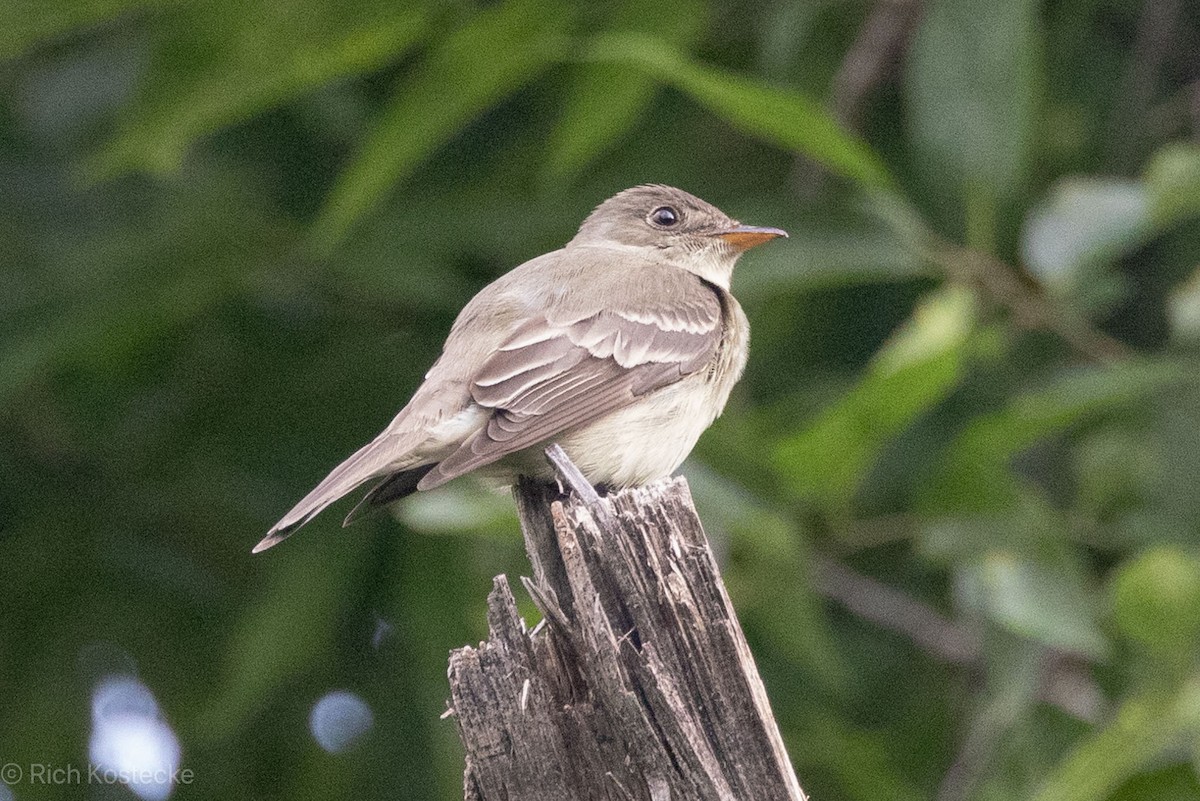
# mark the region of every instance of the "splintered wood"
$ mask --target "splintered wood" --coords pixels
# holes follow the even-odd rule
[[[546,620],[530,631],[519,616],[507,578],[498,576],[488,600],[490,637],[477,648],[463,647],[450,657],[451,709],[466,751],[465,798],[483,801],[606,799],[616,801],[805,800],[787,756],[760,679],[684,481],[679,478],[601,498],[573,475],[563,477],[579,490],[567,498],[543,485],[524,484],[515,492],[534,575],[525,585]]]

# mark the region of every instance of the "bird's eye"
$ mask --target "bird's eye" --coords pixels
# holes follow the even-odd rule
[[[671,227],[677,224],[680,219],[680,214],[673,208],[668,206],[664,206],[655,209],[649,216],[649,221],[655,225],[661,227]]]

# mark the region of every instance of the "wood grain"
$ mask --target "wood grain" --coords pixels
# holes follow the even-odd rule
[[[483,801],[606,799],[629,801],[760,799],[805,800],[787,755],[760,679],[683,478],[678,478],[600,498],[590,487],[564,497],[557,488],[523,482],[515,492],[534,577],[525,583],[546,621],[530,630],[519,616],[507,577],[498,576],[488,600],[490,638],[477,648],[463,647],[450,657],[451,709],[466,751],[465,798]],[[567,487],[577,482],[560,451],[553,458]]]

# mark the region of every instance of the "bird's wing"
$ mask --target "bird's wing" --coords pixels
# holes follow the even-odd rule
[[[677,291],[639,303],[636,291],[616,304],[576,319],[539,315],[525,324],[480,367],[470,384],[473,401],[491,412],[485,424],[419,482],[419,490],[429,489],[506,456],[622,408],[642,396],[707,367],[720,346],[722,334],[722,305],[713,288],[686,274],[671,287]]]

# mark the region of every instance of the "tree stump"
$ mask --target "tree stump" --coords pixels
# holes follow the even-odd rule
[[[498,576],[488,599],[489,639],[477,648],[458,648],[450,657],[451,710],[466,750],[464,789],[467,801],[610,799],[614,801],[804,800],[751,655],[731,605],[684,479],[676,478],[600,498],[555,445],[547,452],[571,494],[565,498],[557,488],[525,481],[514,490],[534,577],[523,581],[545,619],[530,631],[519,616],[506,576]]]

